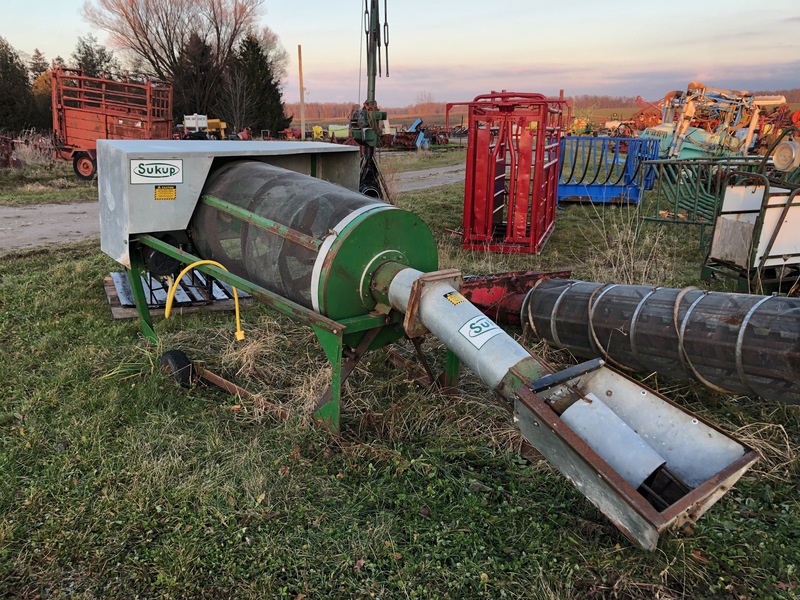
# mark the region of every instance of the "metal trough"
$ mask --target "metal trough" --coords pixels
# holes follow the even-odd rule
[[[658,157],[658,141],[637,138],[576,136],[562,137],[559,158],[558,202],[630,203],[638,204],[642,191],[652,189],[655,176],[654,170],[644,162]]]

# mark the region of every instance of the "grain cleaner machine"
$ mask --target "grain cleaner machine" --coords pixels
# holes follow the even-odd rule
[[[459,293],[461,274],[456,270],[438,270],[437,246],[428,226],[415,214],[358,193],[359,149],[322,143],[244,142],[108,141],[98,142],[101,249],[126,267],[146,338],[157,339],[139,280],[144,268],[171,275],[192,265],[221,281],[245,291],[279,311],[312,327],[332,367],[332,381],[317,405],[316,416],[334,429],[339,425],[341,384],[366,352],[408,336],[434,335],[447,346],[446,379],[453,386],[461,362],[513,406],[516,422],[525,437],[634,543],[652,550],[664,529],[693,523],[736,482],[757,458],[757,453],[707,421],[597,360],[558,373],[523,347]]]

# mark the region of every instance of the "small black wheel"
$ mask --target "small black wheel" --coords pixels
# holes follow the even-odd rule
[[[162,373],[169,375],[181,386],[187,388],[193,384],[194,378],[194,368],[192,363],[184,352],[179,350],[169,350],[162,355],[160,362],[160,369]]]
[[[87,180],[92,180],[96,175],[96,162],[88,153],[81,152],[74,155],[73,160],[73,168],[75,173],[80,179]]]

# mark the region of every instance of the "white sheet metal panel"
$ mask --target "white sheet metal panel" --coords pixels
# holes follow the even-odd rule
[[[755,224],[759,212],[763,202],[765,190],[765,186],[730,186],[726,188],[720,213],[725,218]]]
[[[771,267],[800,264],[800,206],[790,206],[785,216],[781,219],[785,205],[788,200],[788,194],[770,197],[767,205],[764,209],[764,218],[760,236],[758,240],[755,261],[756,265],[760,264],[761,259],[767,252],[770,240],[777,228],[779,230],[772,246],[769,250],[769,258],[765,261],[764,266]]]
[[[744,268],[751,268],[757,266],[767,252],[770,240],[777,229],[779,230],[769,253],[770,258],[765,261],[764,266],[771,267],[800,264],[800,206],[790,207],[783,220],[781,216],[790,193],[786,188],[772,187],[765,204],[765,186],[729,186],[726,190],[712,241],[710,257],[732,263]],[[763,214],[763,223],[758,240],[753,240],[754,229],[759,213]],[[749,264],[750,250],[754,245],[757,249],[754,264]]]
[[[100,211],[101,249],[126,267],[130,267],[128,245],[130,236],[139,233],[156,233],[186,229],[214,161],[240,158],[259,160],[284,168],[323,179],[352,190],[358,190],[360,152],[358,147],[318,142],[158,140],[98,140],[97,152]]]

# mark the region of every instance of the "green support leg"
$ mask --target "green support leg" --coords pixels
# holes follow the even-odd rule
[[[443,383],[443,391],[454,394],[458,392],[460,372],[460,359],[449,348],[447,351],[444,375],[442,385]]]
[[[142,258],[138,248],[132,248],[130,254],[131,264],[131,268],[126,271],[139,317],[140,325],[145,338],[150,343],[157,344],[158,338],[153,328],[148,305],[141,279],[144,269]]]
[[[312,327],[331,365],[332,371],[330,389],[330,397],[325,397],[323,403],[317,407],[314,417],[325,423],[334,431],[338,431],[340,426],[340,406],[341,394],[343,349],[342,332],[332,333],[312,325]]]

